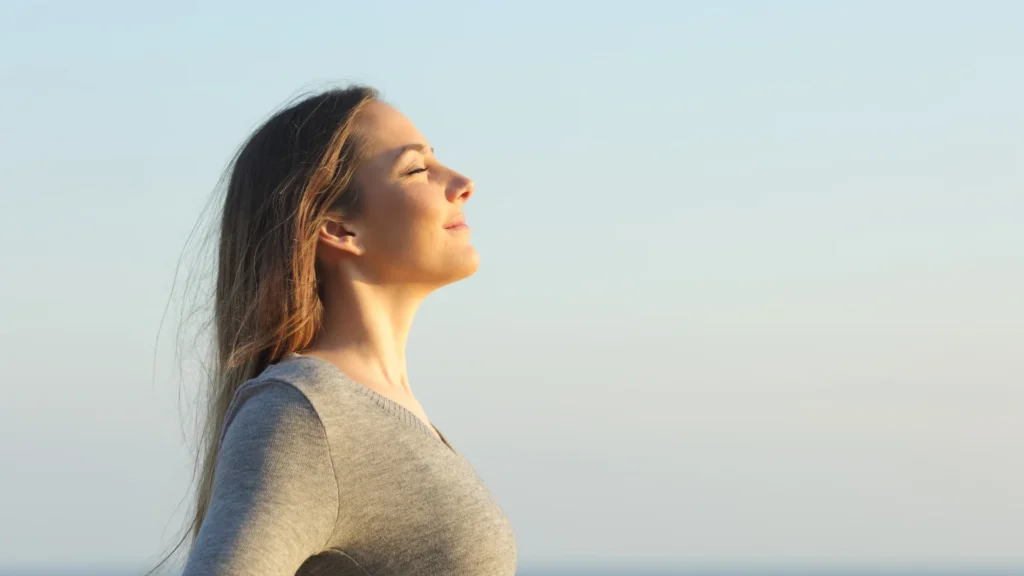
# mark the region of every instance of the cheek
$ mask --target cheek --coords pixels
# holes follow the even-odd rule
[[[430,192],[426,190],[421,191],[409,190],[403,196],[400,211],[404,213],[407,221],[421,225],[443,225],[441,221],[444,208]]]
[[[444,198],[440,198],[440,203],[429,190],[410,188],[393,190],[379,205],[376,215],[376,229],[382,231],[385,238],[381,238],[391,251],[406,252],[432,248],[444,232],[443,227],[446,216]]]

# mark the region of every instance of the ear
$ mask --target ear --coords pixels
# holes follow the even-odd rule
[[[351,255],[358,256],[362,254],[365,250],[361,242],[361,236],[357,234],[353,226],[342,221],[336,220],[329,220],[319,228],[318,234],[318,243]]]

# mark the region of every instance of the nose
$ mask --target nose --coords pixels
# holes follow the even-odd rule
[[[454,171],[451,171],[452,177],[449,186],[449,200],[453,202],[460,200],[464,202],[473,194],[474,188],[474,183],[472,179]]]

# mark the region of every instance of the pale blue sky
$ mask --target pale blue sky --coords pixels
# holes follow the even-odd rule
[[[476,179],[477,193],[465,208],[483,264],[475,277],[437,293],[422,308],[408,346],[412,387],[432,419],[477,467],[514,523],[522,567],[557,561],[872,562],[1024,560],[1024,192],[1024,4],[983,2],[558,2],[243,3],[35,2],[0,5],[0,239],[5,272],[0,291],[0,343],[7,393],[0,407],[0,564],[134,564],[154,559],[179,529],[189,475],[189,390],[171,357],[176,305],[156,340],[179,256],[227,160],[259,121],[299,92],[349,80],[370,83],[415,121],[445,162]]]

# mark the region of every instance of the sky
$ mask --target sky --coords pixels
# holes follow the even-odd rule
[[[305,91],[351,82],[371,84],[418,125],[443,162],[476,180],[476,192],[465,208],[482,264],[475,276],[432,294],[419,311],[407,349],[411,387],[432,420],[473,464],[514,524],[521,566],[562,563],[817,564],[1024,563],[1024,136],[1024,5],[1013,2],[302,2],[41,2],[0,4],[0,257],[0,355],[6,378],[0,410],[0,566],[150,565],[180,536],[191,476],[196,379],[174,349],[190,237],[234,151],[262,119]]]

